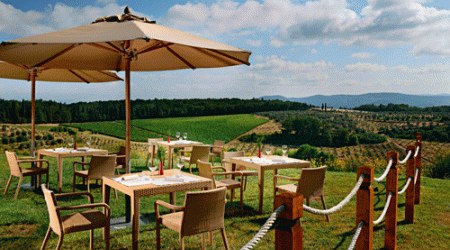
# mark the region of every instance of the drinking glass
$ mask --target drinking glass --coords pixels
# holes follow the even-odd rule
[[[282,145],[282,149],[283,157],[285,157],[288,149],[287,145]]]
[[[187,140],[187,132],[184,132],[183,135],[184,140]]]
[[[68,140],[68,144],[69,148],[72,148],[73,144],[73,138],[71,138]]]
[[[181,173],[182,171],[180,170],[184,167],[184,163],[182,158],[180,154],[178,157],[177,166],[179,168],[179,172],[178,176],[181,177]]]
[[[179,141],[180,136],[180,132],[176,132],[176,137]]]
[[[153,166],[149,165],[149,167],[148,167],[151,172],[151,175],[154,175],[154,171],[156,171],[158,167],[157,165]]]
[[[265,150],[265,152],[267,156],[270,155],[271,151],[271,147],[269,146],[267,146]]]

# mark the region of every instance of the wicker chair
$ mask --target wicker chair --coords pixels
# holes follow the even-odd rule
[[[103,176],[111,177],[114,176],[114,172],[116,163],[116,155],[93,155],[89,163],[83,162],[79,162],[75,161],[73,164],[74,175],[73,178],[73,192],[75,192],[76,175],[77,176],[87,179],[87,191],[90,192],[90,180],[101,180]],[[81,165],[83,170],[77,170],[75,165]],[[90,165],[88,169],[86,169],[86,165]]]
[[[120,174],[119,169],[126,169],[126,147],[124,146],[120,146],[118,152],[111,152],[108,154],[112,155],[116,155],[116,161],[115,170],[118,176]]]
[[[148,164],[151,154],[152,160],[152,165],[153,167],[155,155],[158,147],[156,142],[161,141],[163,141],[163,138],[156,138],[150,139],[149,137],[148,142],[148,151],[147,156],[146,165],[148,168]]]
[[[46,173],[46,184],[48,188],[49,182],[49,161],[42,159],[38,160],[33,157],[22,157],[18,158],[15,152],[4,151],[10,168],[10,177],[8,181],[3,196],[7,193],[9,187],[13,176],[19,177],[19,182],[15,194],[14,199],[17,199],[21,184],[24,176],[33,176],[38,175],[38,182],[40,185],[41,179],[41,175]],[[22,168],[20,165],[24,163],[32,163],[34,164],[43,162],[47,163],[47,167],[45,168],[35,165],[30,168]],[[35,182],[35,190],[37,187],[37,182]]]
[[[223,155],[222,165],[226,170],[227,171],[232,171],[232,169],[231,158],[236,157],[245,157],[245,152],[243,151],[238,151],[236,152],[224,152]],[[234,171],[238,171],[243,174],[244,182],[244,190],[246,190],[247,182],[247,177],[250,176],[258,176],[258,172],[256,171],[246,170],[248,169],[244,166],[236,166],[236,170]]]
[[[240,190],[240,208],[243,213],[243,180],[241,172],[236,172],[226,171],[221,167],[212,167],[209,162],[201,161],[199,159],[198,164],[199,172],[199,176],[201,176],[213,180],[213,188],[218,188],[225,187],[231,190],[230,200],[233,201],[234,195],[234,189],[239,188]],[[219,180],[215,180],[214,176],[222,176],[226,177],[227,175],[240,176],[240,182],[230,178],[226,178]],[[225,172],[213,172],[213,169],[221,169]]]
[[[94,238],[93,230],[99,228],[104,228],[104,232],[106,244],[106,249],[109,249],[110,214],[110,207],[104,203],[94,203],[94,197],[88,192],[84,192],[60,194],[55,194],[44,186],[46,185],[41,185],[47,206],[50,220],[49,227],[41,247],[41,250],[45,249],[46,244],[52,231],[59,235],[59,241],[56,249],[61,249],[62,244],[65,234],[67,234],[82,231],[90,230],[90,249],[93,249],[93,236]],[[87,195],[91,203],[92,204],[86,204],[70,206],[58,206],[56,198],[80,196],[83,195]],[[82,210],[68,215],[61,216],[60,211],[77,210]],[[105,212],[103,213],[96,209],[98,207],[103,207]]]
[[[323,193],[323,189],[325,177],[327,166],[323,166],[318,168],[310,168],[302,169],[301,173],[300,178],[294,178],[278,175],[273,176],[274,188],[274,196],[276,195],[277,191],[282,192],[292,192],[302,194],[309,207],[310,199],[316,199],[320,198],[322,202],[324,209],[326,209],[326,206]],[[292,181],[297,181],[297,184],[289,184],[285,185],[277,186],[277,179],[280,178]],[[330,220],[328,215],[326,215],[326,221]]]
[[[211,149],[211,153],[210,151],[209,156],[210,157],[213,165],[214,165],[214,157],[219,157],[221,161],[221,159],[223,148],[225,144],[225,141],[215,140],[214,144]]]
[[[211,190],[190,192],[186,193],[184,206],[176,206],[157,199],[155,203],[156,225],[156,234],[157,250],[161,249],[160,228],[160,224],[179,233],[180,249],[184,250],[184,237],[202,233],[202,249],[205,249],[205,232],[210,232],[210,244],[212,244],[212,231],[220,229],[226,250],[229,249],[224,223],[224,217],[226,198],[226,188],[220,188]],[[163,206],[172,210],[181,210],[181,212],[176,212],[163,215],[160,215],[158,205]]]
[[[187,163],[189,164],[189,170],[191,174],[192,172],[191,165],[194,164],[198,165],[197,164],[198,159],[199,160],[208,162],[207,161],[209,160],[209,154],[211,146],[203,145],[197,145],[199,146],[194,146],[192,147],[192,151],[186,151],[182,150],[181,152],[185,152],[183,153],[190,152],[192,156],[188,157],[183,157],[182,160]]]

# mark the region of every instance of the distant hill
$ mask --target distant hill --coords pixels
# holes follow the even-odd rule
[[[280,99],[278,100],[299,102],[321,107],[322,103],[326,103],[327,107],[340,108],[352,108],[367,104],[381,105],[380,104],[386,105],[390,103],[395,104],[406,104],[415,107],[428,107],[450,105],[450,94],[428,95],[412,95],[396,93],[366,93],[368,94],[354,95],[332,95],[328,96],[322,95],[317,95],[301,98],[289,98],[281,96],[263,96],[262,99],[267,100]]]

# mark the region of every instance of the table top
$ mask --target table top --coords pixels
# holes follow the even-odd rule
[[[195,141],[183,140],[174,140],[170,142],[170,143],[166,141],[157,141],[153,143],[168,147],[188,147],[196,145],[202,145],[203,143]]]
[[[98,149],[85,148],[75,149],[77,150],[70,148],[56,148],[54,149],[40,149],[37,151],[38,155],[42,155],[55,157],[59,156],[66,157],[91,156],[90,155],[100,154],[104,155],[108,154],[108,150]]]
[[[311,163],[309,161],[286,157],[275,155],[271,155],[269,156],[263,156],[260,158],[256,156],[244,157],[232,157],[231,162],[236,164],[245,166],[251,168],[258,169],[262,168],[267,169],[292,168],[296,168],[300,167],[309,168]]]
[[[144,196],[175,192],[180,191],[190,190],[191,189],[212,188],[213,184],[210,179],[187,173],[182,172],[182,176],[186,176],[186,179],[191,178],[197,179],[197,181],[183,182],[174,181],[176,177],[175,176],[178,172],[178,170],[164,170],[164,175],[156,175],[156,172],[153,176],[149,171],[145,171],[138,173],[134,173],[126,174],[115,177],[103,177],[103,183],[128,195],[135,195]],[[153,179],[166,178],[170,181],[171,180],[173,181],[172,184],[162,185],[156,185],[151,183],[147,184],[128,186],[121,182],[127,181],[125,180],[121,180],[117,178],[132,177],[136,175],[143,178],[149,177]]]

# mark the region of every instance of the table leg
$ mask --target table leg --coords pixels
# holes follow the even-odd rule
[[[169,192],[170,199],[170,203],[173,205],[175,205],[176,199],[176,192],[171,192],[170,194]],[[175,210],[171,210],[172,213],[176,211]]]
[[[171,169],[173,168],[173,162],[172,153],[173,155],[172,150],[174,149],[169,146],[168,149],[168,159],[169,157],[168,164],[168,168]]]
[[[131,199],[129,195],[125,194],[125,213],[126,211],[125,218],[125,223],[129,223],[131,220]]]
[[[58,180],[58,193],[61,193],[62,184],[63,168],[63,158],[60,156],[58,156],[57,159],[57,164]]]
[[[263,207],[263,203],[264,185],[264,171],[260,169],[257,171],[259,172],[258,174],[259,182],[258,180],[259,190],[259,213],[262,214]]]
[[[154,165],[154,161],[156,150],[156,145],[152,145],[152,168]]]
[[[140,206],[140,198],[133,195],[131,198],[132,208],[132,249],[138,249],[138,244],[139,238],[138,233],[139,235],[139,226]]]
[[[105,203],[109,205],[110,199],[110,186],[104,184],[103,180],[102,183],[102,189],[103,203]],[[106,239],[107,235],[106,236],[105,228],[103,228],[103,239]],[[103,208],[103,213],[106,213],[106,208]]]

